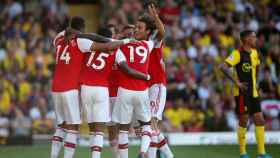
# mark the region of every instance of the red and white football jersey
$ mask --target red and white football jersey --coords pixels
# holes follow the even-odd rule
[[[83,61],[84,55],[83,53],[89,52],[93,41],[89,40],[90,39],[77,38],[73,38],[68,42],[66,42],[64,34],[66,33],[63,31],[57,35],[53,42],[54,46],[56,49],[56,62],[52,83],[52,91],[55,92],[62,92],[74,89],[79,89],[80,76],[82,63]]]
[[[129,43],[120,47],[118,50],[123,52],[127,60],[127,62],[128,66],[134,69],[143,73],[148,74],[149,58],[149,57],[154,45],[154,41],[139,41],[137,42]],[[142,91],[149,87],[147,81],[137,79],[123,72],[119,71],[118,79],[118,83],[120,87],[124,88],[129,90]]]
[[[85,58],[82,70],[81,77],[81,83],[85,85],[94,86],[98,86],[109,87],[109,79],[114,63],[120,63],[127,60],[126,59],[124,55],[123,55],[121,51],[115,51],[114,53],[110,54],[97,51],[85,55]]]
[[[166,81],[165,66],[163,59],[163,55],[162,51],[163,47],[163,41],[156,43],[155,47],[154,47],[150,56],[149,69],[149,73],[151,77],[151,80],[149,82],[149,86],[152,86],[154,84],[162,84],[166,85]]]

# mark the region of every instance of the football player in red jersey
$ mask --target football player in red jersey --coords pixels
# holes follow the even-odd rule
[[[112,50],[117,48],[121,45],[131,41],[127,39],[120,41],[116,41],[112,42],[104,43],[95,42],[91,40],[77,37],[77,34],[83,32],[84,28],[85,28],[84,19],[80,17],[73,17],[70,23],[70,27],[63,31],[58,34],[53,41],[53,44],[56,49],[56,63],[52,83],[52,94],[54,102],[56,116],[58,128],[56,130],[52,140],[51,158],[57,158],[59,155],[59,153],[64,140],[64,158],[72,158],[75,150],[79,126],[81,122],[80,116],[79,101],[79,93],[78,91],[80,87],[80,74],[82,62],[84,55],[83,53],[99,50],[107,51]]]
[[[148,158],[156,158],[157,149],[158,149],[165,154],[166,158],[173,158],[174,156],[169,147],[165,139],[158,126],[158,121],[162,120],[162,114],[165,106],[166,98],[166,84],[165,65],[163,59],[162,48],[163,50],[163,39],[165,32],[164,25],[159,17],[156,9],[153,3],[148,6],[149,15],[154,18],[157,31],[154,49],[153,49],[150,57],[149,70],[149,74],[151,75],[151,79],[149,82],[149,93],[150,103],[152,115],[152,122],[151,120],[153,130],[152,135],[152,141],[149,148],[148,153]]]
[[[114,64],[117,64],[120,70],[131,76],[145,81],[150,78],[149,75],[136,71],[132,69],[127,65],[125,56],[123,55],[121,51],[116,51],[110,54],[99,51],[95,51],[85,55],[84,61],[81,74],[81,94],[82,104],[85,110],[86,115],[90,130],[90,145],[92,152],[92,158],[100,158],[101,153],[103,145],[103,139],[105,124],[111,121],[109,101],[109,89],[108,91],[109,83],[109,79],[112,68]],[[111,38],[112,38],[112,33],[110,29],[106,27],[101,27],[98,32],[98,34]]]
[[[110,105],[111,113],[117,96],[118,86],[117,81],[118,67],[115,63],[112,68],[112,71],[110,75],[109,89]],[[107,124],[108,126],[108,136],[109,142],[111,149],[114,154],[115,158],[119,158],[118,145],[118,127],[115,123],[111,122]],[[121,31],[117,31],[116,27],[112,25],[108,26],[112,32],[113,34],[113,39],[118,39],[118,38],[122,39],[129,38],[133,38],[134,36],[134,32],[135,26],[130,24],[129,24],[125,26],[124,27]]]
[[[142,127],[141,147],[139,157],[143,157],[147,153],[151,140],[151,125],[150,127],[151,113],[149,104],[148,87],[147,82],[142,80],[137,79],[127,75],[123,72],[119,72],[118,77],[118,95],[114,106],[112,118],[114,122],[120,123],[119,130],[119,134],[118,138],[119,146],[120,158],[128,158],[128,132],[133,115],[137,121],[138,119]],[[123,52],[127,60],[128,65],[132,68],[137,70],[143,73],[148,73],[149,56],[153,48],[154,42],[148,40],[149,35],[151,34],[154,28],[154,23],[150,16],[144,15],[138,19],[136,24],[135,35],[136,40],[140,40],[139,41],[131,43],[122,46],[117,50]]]

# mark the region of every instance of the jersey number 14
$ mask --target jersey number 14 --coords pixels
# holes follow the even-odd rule
[[[56,59],[56,63],[58,63],[58,60],[64,61],[66,63],[64,64],[69,64],[70,62],[70,58],[71,60],[70,53],[66,50],[68,49],[68,45],[64,47],[63,51],[62,52],[60,56],[59,53],[61,50],[61,45],[59,45],[57,46]]]

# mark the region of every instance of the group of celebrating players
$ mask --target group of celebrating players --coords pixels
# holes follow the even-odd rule
[[[158,121],[162,119],[162,113],[165,105],[166,93],[166,85],[165,70],[162,55],[162,40],[165,32],[163,23],[161,21],[153,4],[148,5],[148,13],[139,18],[135,25],[127,25],[120,31],[114,26],[107,26],[99,29],[98,34],[88,34],[84,33],[85,23],[81,17],[73,17],[68,28],[58,34],[53,41],[53,44],[56,49],[56,62],[52,85],[52,92],[58,125],[52,140],[51,158],[57,158],[62,147],[64,144],[64,158],[72,158],[76,147],[79,128],[81,121],[81,110],[82,108],[85,112],[90,131],[90,145],[92,158],[100,158],[103,145],[104,129],[108,127],[109,140],[115,157],[128,158],[128,137],[131,124],[137,126],[141,137],[141,145],[138,157],[156,158],[157,149],[161,149],[167,158],[173,158],[174,156],[169,148],[163,135],[161,134],[157,125]]]

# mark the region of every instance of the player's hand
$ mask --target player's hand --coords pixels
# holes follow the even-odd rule
[[[148,81],[151,80],[151,77],[148,73],[146,76],[146,80]]]
[[[156,9],[153,3],[151,3],[148,7],[148,11],[151,17],[157,18],[158,16],[157,10]]]
[[[124,44],[135,42],[138,41],[136,39],[132,38],[126,38],[122,40]]]
[[[237,81],[237,85],[238,87],[243,93],[247,91],[245,90],[248,90],[248,84],[244,82]]]

